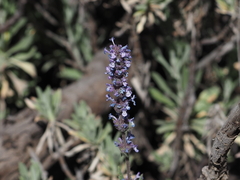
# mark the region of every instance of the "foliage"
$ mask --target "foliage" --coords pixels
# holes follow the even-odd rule
[[[86,29],[83,24],[87,17],[81,16],[78,10],[81,5],[73,2],[70,2],[66,0],[62,0],[63,6],[63,24],[64,34],[56,34],[48,30],[47,35],[60,46],[64,47],[65,51],[61,50],[60,49],[56,50],[54,54],[49,55],[52,59],[52,61],[46,61],[42,68],[43,72],[48,72],[53,66],[59,66],[59,70],[58,77],[62,79],[71,80],[71,81],[80,79],[82,76],[82,72],[87,64],[89,63],[92,58],[92,48],[89,41],[89,35]],[[72,58],[69,61],[69,55]],[[59,60],[59,59],[62,59],[61,64]],[[55,58],[58,59],[56,62]],[[49,58],[48,56],[45,58]]]
[[[109,124],[104,128],[100,119],[95,117],[91,112],[90,108],[89,108],[85,102],[81,101],[79,105],[74,108],[75,113],[73,114],[72,115],[72,119],[66,120],[65,121],[66,124],[75,130],[75,133],[70,133],[83,141],[87,143],[90,143],[94,145],[98,145],[102,143],[102,142],[107,136],[110,132],[111,128]]]
[[[95,116],[85,102],[81,101],[78,105],[75,105],[74,112],[71,119],[66,120],[63,122],[74,130],[68,130],[68,133],[73,136],[80,139],[84,143],[79,145],[78,145],[71,150],[65,153],[67,156],[84,151],[87,147],[88,148],[95,152],[95,156],[90,166],[89,171],[93,173],[92,176],[93,179],[98,179],[102,177],[107,176],[112,178],[116,178],[118,174],[118,167],[123,158],[120,156],[118,148],[114,144],[112,138],[110,137],[110,133],[112,130],[111,126],[108,122],[104,128],[100,118]],[[77,151],[73,151],[78,147],[84,147]],[[98,162],[98,165],[94,163],[94,162]],[[86,146],[87,143],[90,146]]]
[[[169,60],[165,59],[162,54],[160,54],[158,50],[152,52],[157,62],[160,63],[163,68],[163,72],[160,73],[153,71],[151,75],[157,87],[150,87],[149,90],[150,95],[157,101],[162,104],[162,111],[167,115],[167,119],[159,119],[154,122],[159,126],[156,132],[163,135],[164,139],[164,143],[153,155],[161,165],[161,171],[165,171],[169,170],[171,164],[173,153],[170,153],[172,144],[176,136],[176,124],[179,112],[179,108],[184,100],[184,93],[187,87],[187,82],[189,75],[189,70],[187,65],[189,54],[189,49],[188,45],[181,42],[174,41],[174,48],[169,50]],[[207,134],[211,137],[209,133],[207,133],[213,125],[208,125],[207,130],[205,127],[214,117],[208,119],[209,113],[213,112],[212,108],[217,104],[223,104],[225,113],[229,111],[230,109],[239,99],[231,99],[231,95],[237,84],[237,80],[231,80],[230,78],[226,78],[226,73],[228,70],[214,66],[214,73],[216,73],[216,77],[220,82],[222,86],[216,85],[207,87],[199,93],[192,112],[189,124],[190,128],[183,136],[184,150],[188,157],[200,160],[200,154],[206,154],[206,146],[201,142],[201,138]],[[201,83],[202,72],[198,71],[195,78],[195,87],[199,87],[200,81]],[[213,121],[216,123],[222,125],[222,122]]]
[[[47,120],[48,122],[47,127],[45,131],[40,140],[36,149],[36,153],[39,154],[42,149],[44,142],[47,141],[49,149],[51,152],[58,147],[58,142],[61,146],[64,142],[62,133],[60,129],[56,124],[57,115],[58,115],[60,109],[61,97],[61,90],[59,89],[53,93],[50,87],[49,86],[44,90],[46,91],[42,91],[38,86],[36,89],[37,94],[37,98],[33,98],[33,100],[27,99],[25,101],[28,106],[29,107],[38,111],[39,115],[40,116],[37,116],[38,121],[41,120]],[[55,143],[55,137],[57,141]]]
[[[146,27],[152,26],[155,24],[161,24],[158,22],[165,21],[166,21],[168,16],[169,16],[169,4],[173,1],[171,0],[149,0],[147,1],[121,1],[123,8],[129,13],[134,12],[133,15],[134,20],[136,23],[136,31],[137,33],[141,33]]]
[[[216,3],[218,7],[217,12],[224,14],[229,14],[235,16],[237,15],[237,9],[234,7],[237,7],[237,1],[235,0],[216,0]]]
[[[160,119],[155,121],[158,126],[157,133],[163,134],[164,140],[164,144],[160,148],[157,153],[160,157],[159,161],[161,161],[162,166],[162,170],[168,170],[170,167],[169,161],[164,160],[167,159],[172,159],[173,153],[169,153],[169,150],[175,138],[176,134],[176,123],[178,118],[179,108],[183,100],[185,91],[187,87],[187,83],[189,74],[189,70],[187,66],[188,59],[189,55],[189,46],[183,42],[179,42],[175,41],[173,48],[169,50],[169,62],[160,54],[158,50],[153,51],[154,55],[156,59],[164,68],[163,75],[157,72],[152,72],[152,77],[158,88],[150,87],[149,90],[150,95],[157,101],[163,104],[162,110],[167,116],[167,120],[162,120]],[[194,129],[195,126],[199,127],[199,122],[204,122],[200,119],[196,121],[191,121],[189,133],[184,135],[184,152],[191,158],[197,157],[196,153],[195,148],[199,150],[203,153],[205,153],[205,147],[193,132],[199,132]],[[199,83],[201,75],[201,71],[196,77],[196,81]],[[196,83],[196,87],[198,86]],[[202,125],[204,123],[200,123]]]
[[[61,90],[59,89],[53,93],[51,89],[48,85],[44,92],[38,86],[36,89],[37,96],[38,98],[32,101],[28,99],[26,102],[29,104],[29,107],[33,107],[32,108],[37,110],[42,118],[43,118],[50,121],[50,122],[54,122],[56,119],[59,111],[61,99]]]
[[[41,168],[39,163],[33,160],[31,160],[31,163],[28,171],[28,168],[24,164],[20,162],[19,165],[19,174],[20,172],[19,180],[30,180],[28,179],[35,180],[46,180],[41,177]]]
[[[21,108],[24,104],[19,100],[24,94],[29,86],[27,81],[31,78],[36,78],[36,69],[33,63],[28,60],[35,58],[39,58],[40,56],[34,44],[35,29],[30,25],[27,24],[28,20],[23,17],[7,31],[0,35],[0,103],[2,107],[0,110],[0,120],[7,114],[6,103],[7,98],[12,97],[14,100],[20,102],[15,104]],[[13,13],[16,9],[14,2],[4,0],[0,2],[0,6],[6,7],[0,10],[1,17],[0,19],[1,25],[7,19],[8,15]],[[19,32],[22,31],[20,38],[19,36]]]
[[[86,103],[82,102],[76,105],[72,117],[64,121],[60,116],[62,99],[60,88],[85,76],[87,66],[93,57],[93,53],[103,52],[102,48],[109,44],[108,39],[114,35],[121,43],[128,44],[132,52],[132,70],[129,74],[129,79],[136,95],[137,106],[131,110],[131,116],[135,117],[136,125],[141,131],[135,133],[140,137],[139,148],[140,152],[133,164],[133,170],[140,168],[147,179],[197,179],[190,174],[198,174],[202,168],[198,165],[207,162],[212,142],[218,130],[226,120],[226,116],[230,110],[239,100],[239,74],[240,68],[239,57],[239,31],[238,12],[239,2],[235,0],[190,1],[186,0],[179,1],[165,0],[130,0],[96,1],[92,0],[82,1],[72,0],[48,1],[0,0],[0,120],[9,115],[13,115],[23,109],[25,104],[38,112],[34,120],[44,131],[36,149],[37,156],[47,147],[50,157],[55,157],[61,154],[66,160],[72,174],[79,167],[83,175],[93,179],[118,179],[126,176],[118,177],[119,172],[124,172],[125,167],[120,165],[121,159],[118,149],[113,144],[117,136],[112,130],[111,126],[99,117],[94,115]],[[195,102],[190,109],[189,118],[182,128],[181,149],[174,149],[178,130],[177,125],[180,121],[181,108],[185,100],[191,96],[187,94],[191,69],[191,62],[193,55],[196,61],[194,84],[194,92]],[[20,179],[27,179],[42,178],[36,162],[33,162],[29,169],[24,164],[19,164]],[[182,160],[175,165],[180,167],[179,171],[174,171],[172,164],[178,150],[182,153]],[[233,164],[229,164],[230,171],[237,163],[236,159],[239,155],[235,152],[239,145],[235,144],[231,155]],[[19,123],[10,116],[0,123],[9,127]],[[78,160],[73,165],[71,158],[87,156],[87,160]],[[3,147],[10,142],[3,141]],[[75,142],[67,147],[70,140]],[[58,90],[54,91],[50,87]],[[86,75],[95,75],[91,73]]]

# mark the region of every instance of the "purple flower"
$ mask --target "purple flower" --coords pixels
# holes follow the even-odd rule
[[[119,137],[118,140],[118,142],[114,142],[114,143],[118,148],[119,146],[120,151],[124,154],[125,153],[130,153],[132,149],[136,152],[139,152],[138,148],[137,150],[137,145],[136,145],[131,141],[130,137],[126,137],[126,139],[124,140]]]
[[[134,102],[135,96],[132,92],[132,88],[127,84],[128,70],[131,65],[131,58],[130,52],[131,52],[128,48],[128,46],[116,45],[113,38],[111,38],[112,44],[109,49],[104,48],[104,53],[108,54],[109,60],[109,64],[106,68],[106,72],[105,73],[112,82],[111,84],[106,84],[107,88],[106,89],[107,92],[112,93],[113,97],[109,94],[106,95],[106,100],[112,102],[110,106],[113,107],[116,112],[116,116],[111,115],[110,113],[109,117],[113,122],[116,129],[123,133],[122,137],[126,138],[119,138],[115,145],[120,149],[122,153],[130,153],[131,150],[138,152],[137,146],[131,140],[135,137],[131,132],[132,128],[135,127],[134,121],[133,123],[134,118],[129,118],[128,112],[130,109],[130,105],[131,101],[135,106],[135,100]]]

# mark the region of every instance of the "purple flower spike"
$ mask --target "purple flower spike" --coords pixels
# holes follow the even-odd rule
[[[124,154],[128,154],[133,150],[136,152],[138,152],[137,146],[132,142],[134,136],[131,131],[134,126],[135,128],[134,118],[129,118],[128,112],[131,108],[130,109],[130,104],[136,105],[134,100],[136,95],[133,95],[132,88],[128,84],[127,79],[128,75],[128,71],[131,65],[131,50],[128,49],[128,46],[116,45],[113,38],[111,38],[112,45],[109,46],[109,49],[104,48],[104,53],[108,54],[109,60],[109,64],[106,68],[106,73],[111,81],[111,83],[106,84],[107,88],[106,89],[107,92],[111,93],[113,97],[109,94],[105,95],[107,100],[112,102],[110,106],[113,107],[116,112],[116,117],[111,114],[109,115],[109,119],[112,120],[115,128],[122,133],[122,135],[115,144],[120,150]]]

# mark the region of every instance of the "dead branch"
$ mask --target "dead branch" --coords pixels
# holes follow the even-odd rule
[[[188,80],[188,84],[185,93],[185,98],[183,98],[182,103],[179,109],[179,115],[177,121],[176,130],[175,130],[177,135],[175,140],[174,145],[175,152],[173,160],[171,164],[171,170],[170,168],[171,174],[172,174],[176,173],[177,169],[181,168],[179,163],[181,159],[182,145],[182,139],[185,131],[189,129],[189,120],[196,98],[194,93],[195,91],[195,71],[197,51],[197,37],[198,37],[196,29],[194,22],[192,26],[191,39],[190,62],[189,67],[189,72],[190,72]]]
[[[58,23],[56,19],[47,11],[38,3],[35,3],[34,5],[36,9],[45,19],[46,20],[51,24],[54,25],[58,25]]]
[[[201,40],[201,45],[207,45],[214,44],[218,42],[224,38],[229,31],[230,28],[229,25],[226,25],[217,35],[210,38],[206,38]]]
[[[227,154],[231,147],[238,134],[240,133],[240,103],[238,103],[230,113],[230,114],[226,122],[218,132],[216,136],[211,150],[210,161],[208,166],[204,166],[202,169],[202,174],[199,176],[201,177],[196,180],[228,180],[227,159]]]
[[[216,48],[211,52],[200,60],[196,67],[196,69],[201,69],[205,67],[211,63],[212,61],[217,60],[233,49],[236,46],[234,45],[237,40],[237,36],[233,36],[230,41],[229,41],[225,43],[224,43]]]

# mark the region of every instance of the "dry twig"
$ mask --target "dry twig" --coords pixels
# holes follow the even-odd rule
[[[193,22],[191,36],[192,41],[191,42],[190,60],[189,71],[190,73],[188,81],[188,85],[185,92],[185,97],[182,102],[181,106],[179,109],[179,115],[177,120],[176,131],[176,139],[174,145],[175,152],[173,160],[171,165],[171,169],[170,170],[171,174],[175,174],[178,169],[180,168],[180,164],[182,148],[182,142],[183,136],[185,131],[189,129],[189,120],[192,110],[194,104],[196,99],[195,94],[195,72],[196,60],[197,34],[196,27]]]
[[[204,57],[200,60],[196,67],[196,69],[201,69],[205,67],[211,63],[212,61],[217,60],[233,49],[235,47],[234,45],[237,39],[237,37],[235,36],[233,36],[230,41],[229,41],[226,43],[224,43],[216,48],[210,53]]]
[[[215,140],[211,150],[210,160],[209,165],[202,168],[202,172],[201,176],[196,180],[226,180],[228,179],[227,160],[227,154],[231,147],[234,141],[240,132],[240,103],[238,103],[233,109],[230,113],[230,114],[226,122],[218,132],[215,138]]]
[[[58,25],[59,24],[55,18],[47,11],[38,3],[35,3],[34,5],[37,11],[39,11],[39,12],[45,19],[46,20],[51,24],[54,25]]]

